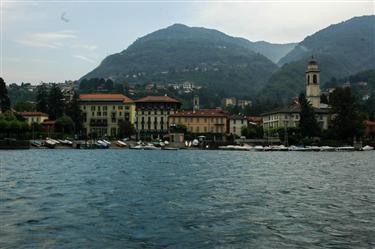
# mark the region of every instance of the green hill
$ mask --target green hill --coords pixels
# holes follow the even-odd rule
[[[244,94],[251,95],[260,89],[277,67],[274,63],[264,56],[251,50],[254,44],[244,39],[232,37],[215,30],[185,26],[180,24],[176,24],[164,29],[159,30],[138,39],[124,51],[111,55],[104,59],[100,65],[82,78],[110,78],[117,82],[142,83],[171,83],[187,81],[192,81],[199,85],[215,85],[215,90],[223,90],[230,94],[238,96]]]
[[[354,74],[358,72],[375,68],[375,16],[364,16],[360,17],[356,17],[344,22],[330,26],[306,38],[284,57],[278,63],[284,65],[272,75],[262,92],[265,95],[271,97],[279,97],[287,102],[291,97],[296,96],[304,89],[304,74],[309,57],[313,54],[316,59],[321,70],[321,83],[328,81],[333,77],[342,78]]]

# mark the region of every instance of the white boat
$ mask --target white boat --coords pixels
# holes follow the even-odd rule
[[[108,145],[112,145],[110,144],[112,143],[104,139],[101,140]]]
[[[257,151],[262,151],[265,149],[263,148],[265,147],[261,146],[258,145],[254,147],[254,150]]]
[[[360,150],[365,151],[374,150],[374,147],[367,145],[361,148],[363,149]]]
[[[198,146],[199,145],[199,141],[196,139],[194,139],[192,143],[193,146]]]
[[[356,149],[352,146],[343,146],[342,147],[338,147],[337,146],[336,151],[353,151]]]
[[[101,148],[108,148],[109,147],[108,144],[101,140],[98,140],[96,143],[97,146]]]
[[[320,149],[320,151],[334,151],[337,149],[335,147],[327,146],[321,146]]]
[[[168,141],[164,141],[165,146],[166,145],[169,145],[169,142]]]
[[[45,143],[44,143],[46,147],[51,148],[55,148],[55,147],[57,143],[56,142],[58,141],[51,139],[47,138],[45,141]]]
[[[114,143],[119,147],[125,147],[128,145],[126,143],[120,140],[118,140]]]

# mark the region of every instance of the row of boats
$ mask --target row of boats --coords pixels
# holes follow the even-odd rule
[[[244,145],[235,145],[219,146],[218,148],[221,150],[229,150],[250,151],[314,151],[318,152],[323,151],[353,151],[357,150],[355,147],[349,146],[336,147],[326,146],[308,146],[304,147],[300,146],[291,146],[287,147],[283,145],[260,146],[251,146],[246,144]],[[366,145],[358,150],[365,151],[374,150],[374,147]]]

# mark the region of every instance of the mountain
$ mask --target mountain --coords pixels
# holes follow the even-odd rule
[[[317,61],[321,72],[321,84],[333,78],[342,78],[354,74],[358,72],[375,68],[375,16],[364,16],[353,18],[344,22],[330,26],[307,37],[301,42],[291,51],[278,62],[282,67],[273,74],[261,93],[270,98],[277,97],[287,101],[292,97],[297,95],[304,90],[304,74],[309,58],[313,55]]]
[[[81,78],[110,78],[117,82],[142,83],[169,83],[187,81],[192,81],[199,85],[214,85],[216,91],[224,91],[228,94],[239,95],[251,95],[258,91],[276,69],[277,65],[263,55],[253,51],[253,43],[241,38],[232,37],[216,30],[194,27],[190,27],[180,24],[176,24],[167,28],[159,30],[138,39],[126,49],[119,53],[111,55],[103,60],[100,65],[91,72]]]
[[[278,63],[278,61],[294,49],[297,44],[298,43],[293,43],[279,44],[271,43],[264,41],[256,41],[258,42],[253,42],[250,46],[252,50],[261,54],[265,56],[275,63]]]

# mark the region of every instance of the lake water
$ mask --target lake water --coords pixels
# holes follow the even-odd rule
[[[375,152],[256,152],[216,151],[145,151],[123,150],[28,150],[24,151],[0,151],[1,180],[0,185],[0,248],[304,248],[375,248]]]

